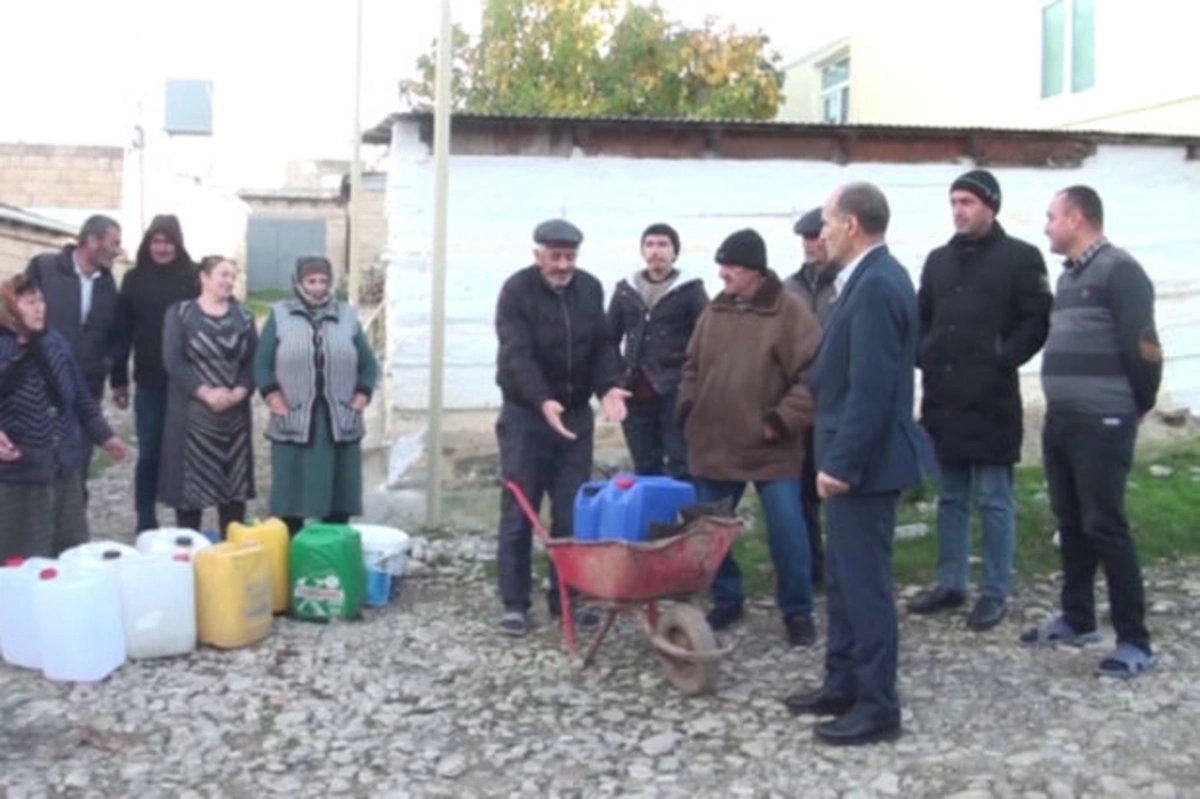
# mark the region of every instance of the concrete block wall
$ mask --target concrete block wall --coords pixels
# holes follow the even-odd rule
[[[512,272],[532,262],[531,229],[544,218],[566,215],[586,234],[578,263],[601,278],[607,291],[639,265],[638,238],[645,225],[659,220],[672,223],[682,235],[681,268],[704,276],[711,295],[720,289],[712,254],[728,232],[751,225],[765,235],[771,266],[783,274],[798,268],[802,250],[790,227],[799,214],[822,203],[835,187],[852,180],[869,180],[883,187],[893,208],[889,244],[916,281],[928,252],[953,234],[948,202],[948,184],[972,163],[904,164],[856,163],[845,166],[822,161],[642,159],[576,155],[570,157],[457,155],[451,158],[445,394],[448,409],[496,408],[494,306],[501,284]],[[1043,231],[1046,206],[1056,191],[1075,182],[1094,185],[1105,199],[1110,238],[1138,256],[1156,283],[1158,323],[1168,358],[1162,404],[1200,405],[1200,279],[1194,265],[1200,258],[1200,161],[1188,160],[1183,146],[1104,145],[1079,168],[996,168],[1004,198],[1000,220],[1010,233],[1042,247],[1053,281],[1062,259],[1049,253]],[[433,214],[433,158],[412,123],[398,122],[394,128],[388,175],[388,372],[396,412],[421,411],[427,406]],[[1027,404],[1041,403],[1037,358],[1025,367]]]
[[[122,207],[123,149],[115,147],[44,145],[38,144],[0,144],[0,202],[19,207],[80,209],[118,208]]]
[[[59,234],[31,227],[0,221],[0,282],[24,270],[33,256],[46,252],[60,249],[72,240],[71,235]]]

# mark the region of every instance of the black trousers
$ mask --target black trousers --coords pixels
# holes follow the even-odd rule
[[[505,402],[496,425],[502,475],[520,486],[535,509],[540,510],[543,497],[549,494],[552,516],[551,537],[573,537],[574,503],[579,488],[590,476],[593,456],[594,420],[590,406],[568,409],[563,415],[564,425],[578,437],[574,440],[566,439],[550,428],[539,410]],[[510,491],[502,490],[498,554],[500,591],[505,610],[527,611],[530,606],[531,583],[532,526]],[[551,565],[549,601],[552,610],[558,607],[557,577]]]
[[[1094,582],[1098,567],[1103,568],[1108,588],[1112,622],[1118,642],[1133,644],[1150,654],[1150,637],[1145,625],[1145,596],[1143,579],[1125,511],[1125,497],[1137,433],[1137,419],[1130,417],[1107,417],[1050,413],[1045,420],[1043,432],[1043,457],[1051,504],[1059,523],[1061,560],[1063,573],[1061,600],[1064,619],[1077,633],[1096,630]]]
[[[855,711],[881,722],[892,723],[900,719],[897,683],[899,632],[892,578],[893,537],[899,494],[893,493],[859,495],[850,493],[833,497],[825,503],[829,532],[825,581],[828,615],[826,669],[826,686],[837,692],[856,698]]]
[[[823,582],[824,562],[821,523],[821,500],[817,491],[817,471],[814,450],[813,428],[809,427],[804,434],[804,459],[801,472],[802,509],[806,524],[811,552],[812,581],[815,586]]]
[[[686,444],[681,430],[675,420],[676,392],[644,399],[631,400],[627,402],[628,414],[623,424],[623,430],[633,463],[635,473],[639,475],[664,475],[683,480],[688,480]]]

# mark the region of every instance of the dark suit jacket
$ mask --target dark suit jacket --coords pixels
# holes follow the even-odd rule
[[[828,319],[820,349],[808,376],[817,404],[814,440],[817,469],[850,484],[852,493],[864,494],[894,492],[915,488],[923,482],[922,467],[931,472],[936,468],[931,443],[914,420],[913,397],[919,328],[917,298],[910,276],[883,245],[868,253],[844,286]]]

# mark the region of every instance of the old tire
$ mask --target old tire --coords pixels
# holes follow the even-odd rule
[[[715,636],[704,614],[695,605],[680,603],[666,608],[661,614],[657,631],[660,636],[679,648],[695,652],[710,652],[717,649]],[[693,696],[712,692],[715,687],[716,663],[710,660],[688,660],[657,652],[665,667],[667,679],[685,695]]]

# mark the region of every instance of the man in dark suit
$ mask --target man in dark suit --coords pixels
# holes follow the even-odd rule
[[[816,738],[835,745],[863,744],[898,738],[902,726],[896,686],[899,633],[891,572],[893,535],[900,492],[921,484],[921,462],[932,463],[932,449],[913,417],[914,375],[919,330],[917,300],[911,278],[883,243],[890,215],[886,198],[876,186],[855,182],[840,189],[824,206],[822,235],[830,261],[842,267],[836,280],[837,298],[808,378],[816,400],[815,446],[818,490],[827,507],[826,590],[828,597],[828,632],[825,683],[816,691],[788,696],[785,702],[791,712],[838,716],[815,727]]]

